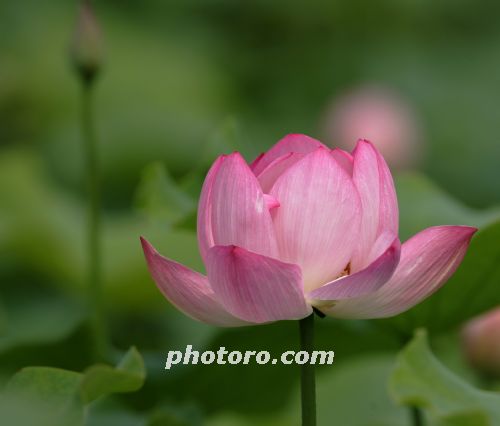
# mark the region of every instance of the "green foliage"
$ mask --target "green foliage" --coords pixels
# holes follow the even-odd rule
[[[53,185],[40,157],[23,150],[12,150],[0,156],[0,196],[3,202],[0,206],[0,229],[6,228],[0,236],[0,248],[10,255],[2,261],[25,265],[23,269],[35,272],[39,279],[44,279],[72,295],[83,293],[85,272],[84,204]],[[192,230],[185,229],[179,230],[168,227],[170,220],[163,210],[155,210],[156,221],[146,220],[133,214],[124,215],[104,214],[103,256],[104,294],[109,306],[114,310],[132,309],[137,310],[150,310],[152,306],[162,303],[146,269],[139,241],[140,234],[146,236],[166,255],[174,258],[201,271],[202,265],[199,257],[196,235]],[[189,196],[181,196],[178,189],[171,189],[184,205],[187,209]],[[156,194],[150,196],[159,200],[165,205],[164,196]],[[161,182],[155,182],[155,190],[161,190]],[[161,177],[161,173],[158,168],[155,179]],[[171,209],[172,215],[183,216]],[[160,224],[158,218],[160,214],[163,220]]]
[[[396,405],[390,398],[386,388],[386,384],[392,370],[394,362],[392,354],[382,354],[360,355],[349,359],[341,352],[346,359],[341,360],[342,366],[334,364],[323,369],[317,380],[317,395],[318,425],[325,425],[336,424],[344,426],[400,426],[406,424],[408,417],[407,410]],[[210,422],[208,426],[248,426],[257,424],[263,426],[295,426],[300,424],[300,402],[298,383],[293,386],[293,395],[288,401],[288,405],[277,414],[264,417],[250,414],[245,418],[227,413],[217,416]]]
[[[145,168],[136,193],[136,207],[150,218],[159,222],[164,226],[174,225],[196,210],[196,201],[178,187],[176,183],[168,173],[164,166],[160,163],[152,163]]]
[[[81,323],[85,316],[85,312],[81,305],[68,298],[43,296],[39,294],[9,296],[5,309],[3,329],[0,333],[0,353],[19,346],[54,342],[69,336]]]
[[[472,209],[464,205],[445,192],[424,175],[413,172],[396,175],[395,180],[400,212],[400,238],[404,241],[416,233],[430,226],[450,224],[481,227],[493,221],[500,216],[500,208],[492,208],[485,210]]]
[[[80,390],[82,399],[84,403],[89,403],[98,398],[104,395],[114,393],[132,392],[141,388],[145,379],[145,368],[143,359],[136,348],[132,347],[115,368],[105,365],[95,365],[89,368],[85,371],[83,376]]]
[[[249,3],[145,0],[141,2],[94,2],[103,31],[107,59],[96,93],[96,113],[103,186],[103,302],[112,342],[121,348],[136,344],[144,355],[149,371],[147,385],[132,397],[99,398],[105,394],[135,389],[142,380],[142,363],[132,350],[124,367],[97,365],[78,373],[50,368],[29,368],[15,376],[1,400],[1,424],[57,426],[78,425],[86,411],[86,426],[241,425],[289,425],[297,421],[297,370],[283,366],[179,366],[166,374],[162,368],[166,351],[192,344],[198,349],[265,349],[276,353],[297,347],[295,323],[229,330],[202,325],[181,315],[165,301],[148,275],[138,238],[145,235],[163,254],[202,272],[196,237],[196,203],[206,171],[217,155],[238,150],[249,160],[288,132],[305,132],[332,144],[326,107],[347,88],[370,82],[387,86],[410,102],[421,125],[422,170],[432,178],[409,172],[397,177],[402,240],[431,225],[464,224],[480,227],[462,266],[442,290],[409,312],[387,321],[365,322],[317,321],[317,347],[336,350],[336,365],[318,369],[320,422],[345,426],[405,425],[406,412],[389,402],[384,389],[392,354],[399,346],[394,328],[406,339],[417,325],[424,325],[433,333],[447,333],[478,312],[498,304],[499,208],[476,210],[467,205],[487,207],[500,203],[498,187],[498,77],[499,3],[481,7],[465,1],[379,2],[365,5],[361,16],[358,2],[318,1],[305,7],[299,2],[272,2],[260,0]],[[78,126],[77,87],[64,59],[75,16],[75,3],[56,0],[52,2],[4,0],[0,8],[0,379],[23,365],[49,365],[79,371],[90,364],[84,305],[86,266],[84,160]],[[462,412],[453,424],[481,424],[483,413],[470,412],[470,420]],[[425,395],[441,404],[443,396],[425,390]],[[447,349],[459,358],[457,347],[447,342]]]
[[[0,416],[9,423],[24,426],[35,424],[42,426],[74,426],[83,425],[86,406],[97,398],[114,393],[132,392],[141,388],[145,379],[145,370],[142,358],[135,348],[131,348],[115,368],[103,365],[93,366],[81,373],[49,367],[26,367],[14,375],[7,384],[0,398]],[[35,423],[30,423],[31,419],[37,419]]]
[[[227,154],[236,151],[243,152],[249,148],[248,145],[243,143],[243,137],[240,124],[234,116],[229,116],[223,120],[208,139],[204,147],[203,156],[202,154],[200,165],[204,167],[212,164],[215,158],[222,154]]]
[[[153,411],[150,415],[147,420],[146,426],[202,426],[204,423],[201,415],[195,406],[182,407],[165,405],[160,409]]]
[[[494,426],[500,423],[500,395],[476,389],[452,373],[434,357],[428,346],[427,337],[425,331],[418,331],[413,339],[400,353],[390,380],[391,393],[398,403],[410,406],[416,406],[428,411],[431,417],[442,426]]]
[[[84,418],[83,409],[80,405],[77,397],[82,377],[79,373],[48,367],[27,367],[22,370],[11,379],[2,395],[2,402],[6,403],[6,408],[0,405],[0,410],[3,418],[8,420],[10,424],[29,425],[28,419],[36,419],[36,424],[42,426],[58,425],[56,426],[82,425]],[[7,404],[14,404],[14,408],[7,406]]]
[[[405,424],[408,416],[406,410],[396,406],[391,400],[387,391],[386,384],[394,363],[394,355],[390,353],[382,355],[359,355],[349,360],[343,360],[347,363],[341,368],[335,364],[323,375],[318,378],[317,388],[318,400],[318,425],[327,425],[331,423],[333,418],[339,424],[347,426],[399,426]],[[337,395],[333,399],[332,395]]]

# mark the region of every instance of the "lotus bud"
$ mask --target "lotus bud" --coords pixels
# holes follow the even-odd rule
[[[90,0],[81,0],[79,7],[79,11],[75,30],[70,48],[70,54],[72,62],[75,68],[84,81],[89,82],[93,80],[101,68],[103,56],[102,41],[101,31],[95,16]]]
[[[380,151],[390,166],[399,169],[408,169],[417,164],[421,153],[421,144],[419,127],[414,113],[406,102],[400,97],[386,89],[373,87],[361,87],[336,99],[327,111],[324,122],[326,137],[341,148],[351,151],[359,137],[371,140]]]
[[[465,325],[462,335],[463,347],[465,355],[470,365],[484,374],[500,377],[500,307],[497,308],[481,315],[471,320]]]

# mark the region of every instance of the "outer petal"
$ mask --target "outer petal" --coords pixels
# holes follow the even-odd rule
[[[400,241],[396,237],[389,246],[377,259],[364,269],[351,275],[344,276],[325,285],[309,293],[308,297],[311,301],[312,305],[318,307],[334,304],[336,300],[357,297],[374,292],[384,285],[392,276],[398,264],[400,256]]]
[[[272,220],[263,193],[257,180],[239,153],[235,153],[224,158],[214,179],[210,195],[211,211],[211,225],[214,245],[237,245],[257,253],[272,257],[277,257],[277,247]]]
[[[225,156],[219,156],[210,169],[205,179],[201,192],[198,206],[197,221],[197,233],[200,252],[203,260],[205,261],[208,249],[214,245],[212,232],[211,219],[212,212],[211,193],[215,177],[223,161]]]
[[[357,249],[352,261],[354,270],[362,269],[368,262],[367,257],[373,243],[382,232],[388,232],[397,235],[399,215],[396,194],[391,174],[384,159],[371,143],[361,139],[354,150],[353,179],[360,195],[362,206],[361,232]]]
[[[350,177],[331,155],[329,150],[321,148],[309,154],[285,172],[276,182],[269,193],[279,200],[281,207],[272,212],[281,259],[287,262],[298,264],[302,269],[306,291],[310,291],[339,276],[346,266],[350,259],[357,240],[360,211],[360,201],[355,187]]]
[[[187,315],[199,321],[218,326],[225,326],[229,327],[247,325],[248,323],[228,313],[216,299],[206,277],[178,263],[161,256],[148,241],[141,237],[141,241],[149,270],[158,287],[165,297],[178,309]]]
[[[276,143],[270,150],[256,158],[250,167],[257,176],[270,164],[275,160],[280,157],[291,152],[307,154],[315,150],[319,147],[323,147],[326,148],[322,143],[308,136],[301,134],[289,134]]]
[[[226,309],[234,315],[254,323],[262,323],[280,320],[303,318],[312,312],[312,308],[306,304],[303,293],[301,270],[297,265],[288,264],[274,259],[256,254],[235,246],[215,246],[209,250],[209,260],[207,264],[208,277],[217,296]]]
[[[442,286],[454,272],[464,257],[471,238],[477,229],[465,226],[440,226],[428,228],[417,234],[402,245],[401,260],[391,279],[376,292],[362,297],[341,301],[329,309],[320,308],[325,314],[342,318],[377,318],[394,316],[409,309],[429,296]]]

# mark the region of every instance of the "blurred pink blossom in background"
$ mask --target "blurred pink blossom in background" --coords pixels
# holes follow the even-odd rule
[[[500,307],[487,312],[469,321],[464,327],[462,337],[465,354],[468,361],[474,368],[484,373],[500,377]]]
[[[324,118],[323,127],[326,141],[333,146],[338,146],[346,150],[352,150],[359,138],[368,139],[378,148],[390,166],[396,169],[407,169],[418,165],[422,152],[421,128],[414,112],[408,103],[394,91],[383,87],[366,85],[358,87],[341,95],[333,101],[328,108]]]

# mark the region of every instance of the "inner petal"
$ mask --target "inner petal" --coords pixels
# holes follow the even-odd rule
[[[300,265],[303,273],[305,291],[311,291],[340,275],[350,260],[357,239],[360,217],[360,200],[351,178],[326,149],[321,148],[307,155],[283,173],[270,190],[270,194],[279,200],[280,208],[274,210],[272,215],[278,244],[280,259]]]
[[[296,163],[306,155],[301,153],[290,152],[280,157],[275,160],[270,164],[261,172],[256,176],[259,182],[264,193],[268,193],[276,181],[285,171]]]

